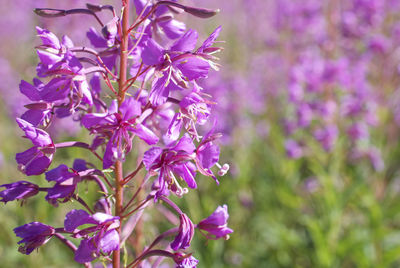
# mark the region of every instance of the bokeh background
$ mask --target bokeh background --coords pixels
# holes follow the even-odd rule
[[[197,0],[185,2],[193,5],[222,9],[217,16],[207,21],[181,14],[180,19],[199,31],[203,39],[219,25],[224,26],[219,40],[224,40],[224,50],[220,55],[221,71],[212,73],[203,83],[205,90],[214,96],[218,103],[213,112],[218,120],[219,131],[223,132],[221,160],[230,164],[231,168],[218,187],[209,178],[199,178],[199,191],[193,191],[179,201],[195,222],[207,216],[220,204],[228,204],[230,213],[229,226],[235,230],[228,241],[209,241],[196,234],[192,247],[201,267],[400,267],[400,78],[400,0]],[[23,104],[28,101],[17,89],[21,78],[30,81],[34,75],[37,61],[33,48],[36,43],[35,25],[47,28],[58,35],[67,34],[78,44],[86,44],[85,35],[93,20],[76,16],[55,19],[39,19],[32,11],[34,7],[70,8],[83,7],[85,3],[109,3],[113,1],[2,0],[0,9],[0,184],[23,179],[14,160],[14,154],[27,148],[28,142],[23,141],[14,119],[23,112]],[[38,197],[23,204],[13,202],[0,206],[0,267],[76,267],[70,252],[54,239],[28,257],[17,252],[17,240],[12,229],[29,221],[40,221],[61,227],[66,213],[74,204],[62,204],[56,209]],[[88,135],[74,121],[63,121],[51,133],[59,141],[66,141],[77,135],[84,138]],[[85,151],[69,150],[56,155],[59,163],[71,161],[73,157],[86,158]],[[95,194],[89,186],[81,192],[90,200]],[[33,181],[44,182],[43,175]],[[148,242],[143,236],[140,241],[144,244]]]

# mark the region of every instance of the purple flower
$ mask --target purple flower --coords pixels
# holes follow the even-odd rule
[[[41,62],[38,67],[41,71],[43,69],[47,69],[54,64],[62,60],[68,48],[73,47],[72,41],[66,36],[64,36],[62,42],[60,42],[56,35],[46,29],[43,29],[39,27],[36,27],[37,32],[42,41],[42,45],[38,47],[37,53]]]
[[[218,49],[218,51],[222,49],[223,48],[217,47],[212,47],[216,41],[221,31],[222,27],[223,26],[218,26],[203,43],[197,50],[197,52],[206,53],[215,53]]]
[[[189,247],[194,234],[194,226],[190,219],[188,218],[186,214],[182,213],[181,215],[180,213],[180,222],[178,234],[170,245],[173,250],[184,249],[188,248]]]
[[[120,240],[119,235],[116,229],[120,226],[119,217],[116,217],[100,212],[90,215],[85,210],[73,210],[67,214],[65,218],[64,225],[65,230],[69,232],[73,232],[73,236],[79,238],[84,237],[75,253],[75,261],[81,263],[90,262],[99,256],[100,252],[107,253],[119,249],[119,244]],[[76,228],[89,223],[91,226],[80,230]]]
[[[115,35],[113,39],[113,34],[108,35],[108,38],[106,38],[96,31],[95,28],[91,27],[87,33],[87,37],[92,45],[96,48],[108,49],[107,50],[107,54],[103,56],[101,56],[102,61],[104,62],[105,66],[111,70],[114,68],[119,53],[119,49],[117,48],[110,49],[110,45],[112,46],[115,42]],[[109,22],[112,23],[113,21]]]
[[[196,268],[199,261],[196,259],[190,254],[185,255],[180,252],[176,252],[175,254],[174,252],[174,258],[173,258],[176,264],[175,268]]]
[[[227,223],[229,216],[227,208],[227,204],[222,206],[218,206],[218,208],[207,218],[203,220],[198,223],[197,228],[208,233],[206,236],[208,239],[212,239],[215,240],[223,237],[223,238],[227,239],[229,234],[233,232],[233,230],[227,227]]]
[[[368,139],[369,135],[368,126],[363,122],[357,122],[353,124],[348,128],[347,132],[350,137],[352,141],[355,141],[363,139]]]
[[[78,172],[74,170],[70,170],[66,165],[63,164],[47,172],[46,173],[46,180],[50,182],[53,181],[57,183],[51,188],[47,190],[46,200],[53,205],[57,205],[58,200],[63,198],[62,202],[68,201],[72,196],[76,188],[77,183],[81,181],[81,177],[79,176]]]
[[[371,147],[368,151],[367,153],[367,157],[368,157],[374,169],[379,172],[383,170],[385,166],[384,162],[382,158],[381,153],[379,149],[375,147]]]
[[[51,163],[53,156],[55,152],[55,147],[53,142],[49,135],[44,131],[40,129],[36,128],[31,124],[22,119],[17,118],[17,122],[19,126],[25,133],[25,137],[31,140],[34,146],[26,151],[16,154],[16,160],[19,165],[19,169],[24,173],[29,176],[42,174],[48,168]]]
[[[131,97],[125,99],[120,108],[118,114],[117,109],[116,102],[112,103],[107,113],[99,114],[94,113],[85,115],[82,119],[82,124],[92,132],[108,138],[109,140],[107,144],[103,160],[103,168],[105,169],[111,167],[117,159],[124,161],[126,153],[131,152],[133,135],[136,135],[149,144],[154,144],[158,142],[158,138],[152,131],[142,124],[143,118],[139,118],[142,114],[141,104],[133,98]]]
[[[34,85],[32,85],[26,81],[22,80],[19,86],[20,92],[26,96],[30,100],[35,102],[24,106],[28,109],[20,118],[30,123],[35,127],[40,124],[45,125],[44,123],[50,119],[52,108],[53,107],[52,103],[44,102],[41,101],[41,92],[44,86],[44,85],[40,80],[35,78],[33,81]]]
[[[116,40],[116,38],[118,34],[117,26],[119,22],[119,18],[117,17],[115,17],[107,23],[102,29],[102,33],[106,40],[107,40],[107,44],[109,47],[113,46]]]
[[[148,22],[142,27],[146,27],[142,31],[151,38],[154,32],[157,36],[161,32],[165,34],[169,39],[175,39],[179,37],[184,33],[186,28],[185,24],[174,19],[173,18],[172,14],[168,13],[168,9],[166,5],[162,5],[157,7],[156,11],[148,17]],[[145,5],[150,1],[142,0],[134,0],[135,9],[138,16],[142,14],[142,17],[146,16],[153,6],[153,4]],[[177,0],[173,0],[174,2]]]
[[[336,141],[339,132],[336,125],[329,124],[323,128],[321,128],[317,129],[314,133],[315,138],[320,142],[325,151],[331,151]]]
[[[302,157],[303,155],[303,149],[295,140],[289,139],[285,142],[285,147],[286,153],[289,158],[297,159]]]
[[[176,195],[181,196],[188,191],[186,189],[181,187],[174,174],[176,174],[184,180],[190,188],[196,188],[197,186],[195,179],[195,168],[193,163],[189,162],[193,157],[192,155],[195,150],[195,147],[191,138],[186,134],[178,141],[169,145],[164,149],[157,147],[153,147],[144,153],[143,162],[148,171],[157,171],[159,174],[157,182],[160,188],[157,192],[155,197],[157,198],[160,194],[164,193],[167,188],[175,193]]]
[[[207,77],[210,67],[218,69],[215,63],[213,62],[216,58],[211,55],[212,52],[198,51],[192,52],[195,48],[198,36],[197,32],[193,30],[189,30],[172,44],[170,48],[166,50],[152,39],[148,40],[142,54],[143,63],[153,67],[155,72],[161,74],[153,82],[152,89],[149,98],[150,102],[154,105],[159,105],[163,103],[167,100],[170,91],[189,87],[188,83],[197,79]],[[209,42],[207,38],[206,42]]]
[[[43,72],[43,76],[56,76],[47,83],[40,92],[41,100],[46,102],[67,101],[71,110],[78,106],[81,102],[93,106],[93,97],[89,87],[89,84],[86,79],[85,70],[79,60],[71,53],[67,53],[61,61],[56,63]]]
[[[221,168],[219,174],[224,175],[228,170],[230,165],[225,164],[221,167],[218,163],[220,151],[219,147],[212,142],[222,136],[220,133],[214,133],[215,127],[215,122],[214,125],[211,129],[203,138],[199,144],[196,150],[196,156],[195,160],[197,168],[198,168],[199,172],[206,176],[210,176],[219,184],[218,180],[214,174],[211,169],[215,165]]]
[[[214,103],[204,98],[205,94],[200,92],[192,92],[181,100],[179,104],[180,108],[180,112],[176,113],[169,126],[167,134],[172,140],[178,139],[182,125],[184,126],[187,132],[198,139],[199,137],[198,133],[196,129],[196,124],[203,125],[206,123],[208,118],[210,114],[210,105]]]
[[[39,191],[39,186],[35,184],[25,181],[18,181],[18,182],[7,184],[0,185],[0,187],[2,187],[6,188],[6,189],[0,192],[0,202],[2,202],[6,203],[9,201],[19,200],[22,199],[26,199],[37,194]]]
[[[38,66],[37,70],[40,77],[57,76],[52,79],[39,91],[38,91],[40,99],[46,102],[65,101],[69,102],[69,109],[72,110],[82,102],[89,105],[93,105],[93,97],[86,80],[85,71],[80,61],[68,49],[74,46],[72,42],[67,36],[63,37],[62,43],[60,43],[56,36],[47,30],[37,27],[37,31],[43,42],[43,45],[39,46],[37,52],[41,61]]]
[[[303,186],[304,190],[308,193],[313,193],[317,191],[320,187],[321,186],[317,178],[313,177],[312,177],[305,179]]]
[[[28,255],[34,250],[48,241],[55,232],[55,230],[53,227],[43,224],[39,222],[31,222],[31,223],[23,225],[14,229],[16,236],[23,238],[17,244],[26,244],[20,246],[18,250],[22,253]]]
[[[297,122],[298,126],[303,127],[301,128],[307,127],[309,126],[313,118],[313,112],[309,104],[305,103],[301,103],[303,104],[298,105],[297,110]]]

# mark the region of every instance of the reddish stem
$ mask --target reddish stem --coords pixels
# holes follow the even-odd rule
[[[132,178],[136,176],[136,175],[144,166],[143,162],[141,162],[137,168],[130,174],[124,178],[124,182],[123,183],[125,184],[129,182]]]
[[[150,196],[148,197],[144,200],[134,209],[125,215],[121,216],[121,218],[125,218],[131,215],[137,211],[145,205],[147,205],[145,204],[153,198],[154,197]]]
[[[150,66],[146,67],[143,71],[139,73],[139,72],[142,67],[143,63],[142,63],[138,71],[138,73],[135,77],[131,78],[128,80],[127,81],[127,82],[131,82],[127,86],[125,90],[125,91],[128,90],[131,85],[135,82],[138,77],[148,71],[152,66]],[[138,96],[140,96],[140,91],[139,94]]]
[[[111,70],[109,70],[101,58],[101,56],[98,52],[93,49],[86,47],[73,47],[75,48],[71,48],[70,51],[75,52],[85,52],[94,55],[100,64],[106,71],[109,74],[115,79],[118,79]]]
[[[122,13],[122,27],[119,23],[119,31],[121,34],[120,57],[120,63],[118,85],[119,85],[118,94],[118,106],[120,107],[125,97],[124,85],[125,85],[127,77],[128,44],[129,32],[128,33],[129,23],[129,0],[123,0],[122,3],[123,8]],[[118,160],[115,164],[115,183],[116,187],[115,196],[115,216],[122,216],[123,202],[123,179],[124,181],[123,172],[123,167],[122,162]],[[113,268],[120,268],[120,249],[113,251]],[[120,235],[121,233],[121,225],[117,230]]]
[[[95,152],[95,150],[93,150],[89,144],[81,142],[73,141],[69,141],[71,142],[64,142],[55,144],[55,146],[58,150],[60,148],[77,147],[89,150],[90,151],[102,162],[104,162],[103,161],[102,157]]]
[[[62,235],[58,233],[55,233],[54,236],[56,237],[63,243],[68,247],[75,253],[75,252],[77,249],[77,248],[72,242],[67,239]],[[87,268],[92,268],[92,266],[90,262],[84,263],[84,265]]]

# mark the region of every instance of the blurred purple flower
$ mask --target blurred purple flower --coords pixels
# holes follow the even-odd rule
[[[289,158],[297,159],[302,157],[303,155],[303,149],[295,140],[289,139],[285,142],[285,147],[286,153]]]
[[[227,205],[222,205],[224,206],[218,206],[218,208],[207,218],[203,220],[198,223],[197,228],[203,231],[207,232],[206,237],[209,239],[217,240],[215,239],[223,238],[227,239],[229,236],[229,234],[233,232],[233,230],[227,227],[227,222],[229,217]]]

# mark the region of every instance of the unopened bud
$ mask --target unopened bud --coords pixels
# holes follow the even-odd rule
[[[219,9],[215,10],[212,10],[203,8],[189,7],[185,7],[184,10],[186,12],[197,17],[202,18],[209,18],[214,16],[220,12],[220,10]]]
[[[66,10],[59,9],[43,8],[35,8],[33,12],[42,17],[56,17],[65,16],[66,14]]]
[[[221,11],[219,9],[215,10],[208,9],[202,8],[193,7],[185,6],[181,4],[175,2],[167,1],[160,1],[156,3],[158,4],[156,5],[167,5],[171,7],[174,7],[182,9],[186,12],[194,16],[201,18],[209,18],[214,16]]]
[[[211,54],[219,52],[224,49],[221,47],[207,47],[209,48],[205,48],[203,51],[203,53],[207,54]]]
[[[118,17],[114,17],[111,21],[106,24],[102,29],[102,33],[103,35],[107,40],[108,45],[110,46],[114,45],[116,34],[117,36],[117,24],[119,19]]]
[[[25,105],[24,106],[25,108],[35,110],[44,110],[49,109],[51,108],[51,104],[44,102],[40,102],[38,103],[33,103]]]

